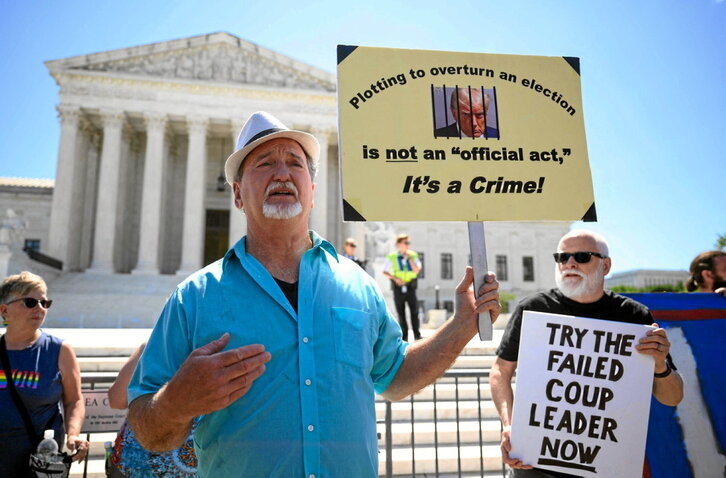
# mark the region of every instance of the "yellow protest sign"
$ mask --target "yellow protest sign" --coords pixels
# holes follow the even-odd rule
[[[338,98],[344,219],[348,221],[388,221],[595,220],[594,198],[586,145],[578,58],[548,57],[409,50],[338,45]]]

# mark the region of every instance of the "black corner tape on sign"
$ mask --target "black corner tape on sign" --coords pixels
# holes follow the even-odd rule
[[[366,220],[359,212],[344,199],[343,200],[343,208],[344,220],[347,221],[365,222]]]
[[[580,75],[580,59],[577,57],[563,57],[564,60],[575,70],[578,75]]]
[[[346,45],[337,45],[337,64],[342,63],[358,46]]]
[[[596,209],[594,201],[588,210],[587,210],[582,219],[582,221],[587,222],[597,222],[597,216]]]

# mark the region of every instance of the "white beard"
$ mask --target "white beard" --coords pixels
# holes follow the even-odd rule
[[[274,182],[269,185],[266,191],[266,198],[269,197],[269,193],[274,189],[283,186],[291,190],[295,195],[296,202],[293,204],[271,204],[264,202],[262,211],[264,216],[270,219],[290,219],[295,217],[302,213],[303,209],[298,197],[298,192],[296,187],[292,182],[288,181],[289,182]]]
[[[566,270],[560,271],[556,264],[555,273],[555,279],[558,289],[567,297],[575,301],[592,296],[597,290],[602,290],[604,279],[598,280],[598,270],[593,271],[593,273],[588,275],[578,270]],[[583,279],[580,280],[573,280],[563,277],[564,273],[577,275]]]
[[[291,219],[302,213],[303,209],[299,201],[289,205],[263,203],[263,215],[270,219]]]

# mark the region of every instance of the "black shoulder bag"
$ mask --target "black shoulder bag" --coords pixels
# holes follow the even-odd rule
[[[36,434],[29,414],[15,386],[5,343],[5,335],[0,338],[0,359],[2,359],[8,389],[15,405],[22,418],[32,444],[35,446],[40,442],[40,438]],[[49,461],[33,452],[30,457],[29,466],[31,478],[67,478],[69,474],[71,463],[71,457],[65,453],[57,454],[62,457],[62,461],[54,462]],[[53,416],[50,420],[52,424]]]

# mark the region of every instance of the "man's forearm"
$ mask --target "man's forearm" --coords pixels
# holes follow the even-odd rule
[[[503,427],[511,426],[511,419],[513,399],[513,390],[511,384],[511,378],[506,378],[498,371],[491,370],[490,379],[491,396],[499,415]]]
[[[163,452],[175,449],[182,445],[190,433],[192,423],[192,419],[188,420],[177,417],[165,410],[159,399],[164,390],[163,387],[159,392],[138,397],[130,404],[128,420],[140,444],[147,450],[158,452]]]
[[[660,403],[670,406],[675,406],[680,403],[683,397],[683,382],[679,372],[674,371],[666,377],[654,379],[653,390],[653,394]]]
[[[476,333],[476,329],[458,326],[453,318],[446,322],[429,338],[410,345],[407,350],[405,358],[395,377],[383,395],[387,399],[395,401],[402,399],[418,391],[432,383],[444,373],[453,363],[466,345]]]

